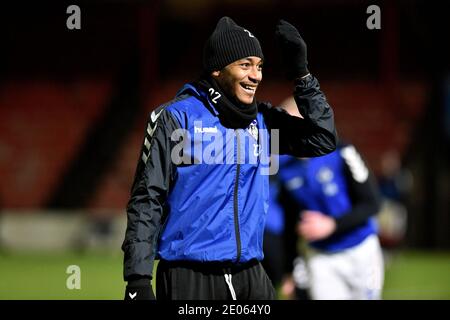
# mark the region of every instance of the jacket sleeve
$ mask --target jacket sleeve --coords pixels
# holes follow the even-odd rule
[[[127,227],[122,247],[124,254],[124,267],[123,272],[124,280],[127,281],[138,278],[152,278],[153,265],[156,252],[159,233],[162,227],[166,203],[170,187],[175,175],[175,166],[171,160],[171,134],[177,127],[176,122],[165,109],[160,110],[156,109],[150,116],[146,130],[143,146],[139,159],[131,191],[131,195],[127,205]]]
[[[334,233],[336,234],[348,231],[364,223],[372,216],[377,214],[380,208],[380,197],[375,178],[366,165],[360,155],[352,145],[344,146],[340,151],[344,161],[344,172],[352,205],[352,209],[337,219],[336,220],[336,229]]]
[[[325,155],[335,150],[337,142],[337,135],[334,122],[334,116],[333,111],[320,88],[318,80],[314,77],[310,75],[304,79],[296,80],[294,94],[294,98],[300,113],[304,119],[292,116],[282,109],[278,107],[274,107],[267,103],[261,103],[260,110],[264,115],[265,121],[269,129],[279,129],[279,148],[278,152],[272,148],[272,153],[289,154],[298,157],[311,157]],[[272,146],[275,144],[272,140]]]

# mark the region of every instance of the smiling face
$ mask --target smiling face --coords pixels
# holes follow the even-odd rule
[[[211,74],[228,96],[236,99],[243,104],[250,104],[253,102],[256,91],[257,88],[262,79],[262,66],[263,62],[261,58],[253,56],[238,60],[228,65],[220,71],[215,71]]]

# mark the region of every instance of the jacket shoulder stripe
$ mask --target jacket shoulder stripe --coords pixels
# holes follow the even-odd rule
[[[353,146],[346,146],[341,150],[341,154],[350,169],[353,177],[357,182],[362,183],[366,181],[368,177],[369,173],[368,169],[364,163],[360,155]]]

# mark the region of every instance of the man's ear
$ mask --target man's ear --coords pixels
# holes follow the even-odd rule
[[[212,76],[216,78],[220,76],[220,71],[213,71],[211,74]]]

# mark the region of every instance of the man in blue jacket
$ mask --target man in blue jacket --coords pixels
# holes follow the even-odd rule
[[[270,152],[308,157],[320,156],[333,151],[336,146],[336,135],[332,110],[320,89],[318,82],[307,70],[306,45],[295,27],[282,20],[277,25],[276,32],[286,65],[288,77],[294,81],[294,96],[303,119],[291,116],[279,108],[255,101],[255,93],[262,79],[262,66],[264,58],[259,42],[253,33],[239,26],[228,17],[222,17],[205,45],[203,57],[203,77],[182,87],[174,100],[157,108],[150,115],[127,210],[128,224],[122,248],[124,252],[124,279],[128,282],[124,299],[155,299],[151,284],[154,258],[159,259],[156,277],[156,298],[162,299],[273,299],[275,295],[273,287],[259,261],[263,258],[262,241],[269,194]]]
[[[285,212],[291,216],[297,214],[299,221],[297,225],[297,232],[309,244],[306,256],[309,275],[310,294],[312,299],[321,300],[352,299],[380,299],[382,288],[384,271],[382,253],[377,233],[377,228],[374,216],[378,213],[380,206],[380,197],[374,177],[353,145],[339,145],[335,151],[322,157],[302,159],[286,156],[281,157],[279,175],[282,184],[292,198],[288,206],[292,212]],[[291,206],[294,201],[297,206]]]

